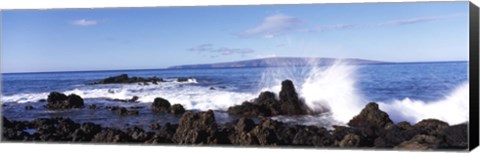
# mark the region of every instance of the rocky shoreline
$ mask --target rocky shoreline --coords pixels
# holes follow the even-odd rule
[[[268,117],[279,115],[307,115],[311,113],[298,96],[291,81],[285,79],[282,83],[282,88],[277,99],[275,93],[269,92],[263,92],[254,100],[230,107],[227,111],[230,115],[239,116],[236,120],[222,124],[217,124],[213,110],[198,112],[184,109],[182,105],[177,104],[171,105],[169,101],[160,97],[156,98],[150,107],[151,111],[181,115],[178,124],[167,123],[163,125],[156,123],[150,125],[148,130],[137,127],[119,128],[108,127],[89,122],[78,123],[68,118],[38,118],[32,121],[16,121],[3,117],[2,124],[2,141],[31,142],[111,143],[162,144],[192,144],[215,145],[256,146],[286,146],[340,148],[370,148],[419,150],[440,149],[459,149],[466,150],[468,146],[468,123],[454,125],[435,119],[426,119],[412,125],[407,122],[393,123],[388,114],[379,109],[378,104],[372,102],[366,105],[359,114],[351,119],[346,126],[333,126],[333,129],[327,129],[323,127],[289,124],[274,120]],[[53,91],[47,98],[45,108],[52,110],[75,109],[103,109],[96,106],[91,105],[86,108],[82,98],[76,94],[66,95]],[[120,107],[104,107],[109,110],[114,111],[119,115],[139,115],[138,111],[130,108]],[[139,97],[135,97],[130,100],[116,100],[122,102],[134,102]],[[254,122],[254,118],[259,118],[259,122]],[[125,81],[131,82],[127,76]]]

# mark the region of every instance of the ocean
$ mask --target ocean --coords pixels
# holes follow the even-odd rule
[[[427,118],[435,118],[454,124],[462,123],[468,121],[468,105],[469,101],[468,78],[468,62],[434,62],[412,63],[392,63],[357,65],[351,65],[338,62],[332,65],[320,66],[243,68],[178,69],[130,70],[100,71],[60,72],[14,73],[2,73],[2,115],[12,120],[31,120],[41,117],[68,117],[75,121],[82,122],[92,122],[106,125],[121,126],[139,124],[146,126],[153,123],[177,122],[179,116],[153,112],[149,108],[154,98],[159,97],[165,98],[173,104],[182,104],[187,110],[202,111],[210,109],[215,110],[215,116],[218,122],[226,122],[236,118],[228,115],[225,111],[230,107],[255,98],[263,91],[272,91],[276,93],[280,92],[280,82],[286,79],[292,80],[298,93],[308,107],[314,111],[325,112],[319,115],[289,116],[276,116],[272,118],[283,121],[311,125],[328,126],[334,124],[344,124],[355,115],[369,102],[379,102],[380,109],[386,111],[394,122],[407,121],[414,123]],[[109,111],[90,110],[89,108],[57,111],[48,110],[42,107],[45,103],[38,100],[46,99],[49,93],[54,91],[62,92],[66,94],[74,93],[84,98],[86,106],[93,104],[100,106],[112,105],[129,107],[133,106],[141,108],[138,116],[119,116]],[[137,83],[127,84],[87,85],[89,83],[120,74],[127,74],[131,77],[155,77],[164,78],[167,82],[146,85]],[[125,103],[109,101],[108,98],[129,99],[135,96],[139,97],[139,103]],[[185,77],[191,78],[186,82],[177,82],[176,78]],[[34,110],[25,110],[24,106],[33,106]]]

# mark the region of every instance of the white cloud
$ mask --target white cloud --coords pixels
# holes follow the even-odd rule
[[[279,35],[292,30],[298,27],[302,23],[301,20],[295,17],[289,16],[282,14],[275,14],[277,15],[272,15],[265,18],[260,24],[255,27],[248,29],[245,30],[240,33],[239,36],[244,37],[253,37],[268,38],[272,38]]]
[[[80,20],[75,20],[71,22],[73,25],[80,26],[90,26],[97,25],[98,23],[98,21],[94,20],[82,19],[78,19]]]

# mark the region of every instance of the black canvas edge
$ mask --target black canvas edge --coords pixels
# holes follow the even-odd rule
[[[469,76],[470,92],[469,119],[469,149],[470,151],[479,146],[479,141],[479,97],[479,54],[480,50],[479,49],[479,8],[471,2],[469,4],[469,51],[470,49],[469,56]]]

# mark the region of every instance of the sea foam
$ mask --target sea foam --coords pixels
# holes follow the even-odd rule
[[[117,85],[97,85],[89,88],[80,86],[76,89],[65,91],[59,91],[68,94],[76,94],[86,99],[106,98],[107,99],[129,99],[134,96],[139,96],[138,102],[151,103],[157,97],[161,97],[167,99],[173,104],[182,104],[186,109],[209,110],[207,109],[220,110],[225,110],[232,106],[241,104],[242,102],[254,99],[262,91],[271,91],[277,93],[281,90],[281,81],[288,79],[292,80],[300,97],[313,112],[330,116],[323,118],[333,119],[335,123],[346,123],[357,114],[370,100],[366,97],[361,97],[362,93],[357,89],[357,66],[340,61],[336,61],[333,65],[327,66],[301,67],[273,68],[267,68],[260,79],[259,90],[250,93],[244,92],[237,92],[226,89],[222,89],[210,90],[208,87],[196,86],[197,80],[191,79],[186,82],[180,82],[172,81],[159,83],[158,85],[151,84],[149,85],[127,84]],[[452,124],[462,123],[468,121],[469,107],[469,85],[467,80],[438,101],[424,101],[413,99],[406,97],[400,100],[378,101],[380,109],[388,113],[394,122],[407,121],[411,123],[415,123],[423,119],[434,118],[442,120]],[[41,99],[46,99],[49,93],[38,93],[18,94],[6,96],[2,95],[2,102],[16,102],[20,103],[29,102],[35,102]]]
[[[309,108],[315,113],[327,113],[335,120],[345,124],[356,115],[360,113],[361,109],[370,101],[367,97],[362,97],[363,94],[357,89],[357,79],[356,74],[358,67],[342,61],[338,61],[327,67],[311,67],[308,71],[303,71],[306,75],[300,78],[290,75],[295,67],[281,69],[288,72],[276,72],[274,73],[268,72],[268,77],[262,77],[271,79],[278,85],[282,79],[288,78],[293,80],[299,94]],[[402,100],[376,101],[379,105],[380,109],[388,113],[394,122],[407,121],[411,123],[416,123],[424,119],[435,118],[453,124],[467,122],[469,118],[469,84],[467,80],[454,89],[451,93],[444,96],[442,100],[434,101],[424,101],[412,99],[406,97]],[[278,92],[281,89],[279,85],[266,88],[264,89]]]

